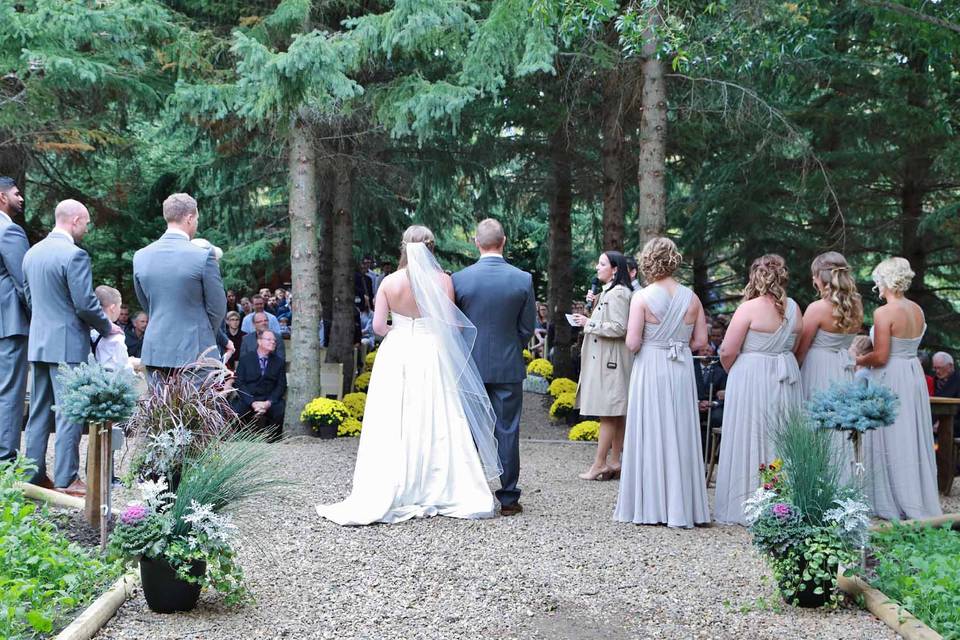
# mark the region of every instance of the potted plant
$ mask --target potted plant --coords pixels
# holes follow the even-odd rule
[[[242,499],[262,493],[283,483],[275,479],[272,464],[264,454],[261,437],[241,432],[237,437],[209,443],[204,451],[183,460],[178,490],[172,494],[164,477],[138,483],[141,499],[126,505],[111,536],[110,547],[112,554],[131,564],[138,562],[145,598],[149,607],[158,614],[192,610],[196,606],[201,590],[210,587],[223,594],[228,605],[238,605],[250,602],[251,596],[245,585],[242,569],[236,561],[234,542],[236,529],[225,511]]]
[[[573,426],[568,433],[568,440],[573,441],[590,441],[597,442],[599,435],[599,422],[594,420],[588,420],[577,423]]]
[[[309,402],[301,413],[300,420],[310,426],[313,434],[323,439],[331,439],[336,437],[341,426],[347,419],[352,417],[346,405],[338,400],[322,397],[318,397]]]
[[[867,539],[869,523],[869,509],[855,488],[841,486],[838,463],[829,434],[813,428],[803,415],[790,416],[773,429],[774,446],[782,458],[760,468],[761,485],[744,504],[746,519],[754,544],[768,559],[782,597],[789,603],[805,607],[836,606],[842,597],[837,587],[838,570],[854,564]]]
[[[534,393],[543,394],[548,394],[549,382],[553,376],[553,366],[547,359],[539,358],[531,361],[527,366],[527,375],[523,383],[523,389]]]
[[[572,392],[560,393],[552,404],[549,413],[551,419],[557,422],[566,422],[571,425],[574,424],[579,417],[579,413],[576,408],[576,393]]]

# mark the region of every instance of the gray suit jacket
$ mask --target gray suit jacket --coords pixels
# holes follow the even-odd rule
[[[535,323],[535,298],[531,275],[507,263],[502,257],[485,258],[453,275],[456,304],[477,327],[477,337],[473,350],[473,356],[484,383],[521,383],[526,375],[522,351],[533,334]]]
[[[0,215],[0,338],[29,335],[29,309],[26,296],[22,265],[24,256],[30,246],[22,227]]]
[[[90,334],[91,327],[103,335],[110,334],[112,327],[93,291],[90,259],[87,253],[62,234],[54,232],[28,250],[23,258],[23,271],[25,279],[25,296],[32,310],[33,321],[30,326],[28,346],[28,361],[56,364],[61,362],[77,364],[86,361],[91,349]]]
[[[147,367],[180,367],[196,361],[203,352],[212,347],[215,351],[207,355],[216,358],[216,335],[226,313],[226,298],[217,262],[212,250],[194,246],[185,236],[168,232],[158,240],[136,252],[133,259],[134,286],[141,308],[150,316],[144,338],[141,359]]]

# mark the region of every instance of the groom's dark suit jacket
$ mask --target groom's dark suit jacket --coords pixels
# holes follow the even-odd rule
[[[530,274],[510,265],[501,257],[485,257],[452,275],[457,305],[477,327],[477,337],[473,349],[473,356],[484,384],[521,383],[526,375],[522,352],[533,334],[535,323],[535,297]]]

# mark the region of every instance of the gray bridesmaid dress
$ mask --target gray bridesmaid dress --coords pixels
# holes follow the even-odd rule
[[[747,333],[739,356],[730,370],[726,388],[715,502],[715,519],[720,523],[745,524],[743,501],[752,495],[759,485],[759,464],[769,464],[776,457],[768,437],[770,426],[789,412],[802,408],[803,398],[799,367],[792,351],[796,340],[795,328],[799,317],[798,305],[788,298],[784,322],[777,331],[770,333],[751,330]]]
[[[890,356],[885,366],[874,369],[873,382],[886,386],[898,396],[900,404],[895,424],[887,427],[867,432],[864,437],[863,448],[865,471],[865,492],[876,515],[887,520],[934,517],[943,514],[939,501],[929,395],[923,371],[917,358],[917,350],[923,334],[919,337],[910,339],[891,337]]]
[[[635,295],[641,295],[651,312],[661,322],[645,324],[642,345],[634,360],[630,384],[620,488],[614,514],[614,520],[639,524],[665,524],[671,527],[689,527],[710,521],[701,444],[697,395],[692,356],[689,346],[693,328],[683,321],[694,294],[690,289],[679,285],[672,298],[662,286],[653,283]]]
[[[801,368],[802,386],[805,400],[809,400],[818,392],[835,384],[845,384],[853,381],[855,373],[855,359],[849,354],[849,348],[855,338],[855,334],[841,334],[818,329]],[[834,448],[837,454],[841,472],[841,480],[848,483],[853,476],[853,446],[846,432],[835,430],[833,435],[834,439]]]

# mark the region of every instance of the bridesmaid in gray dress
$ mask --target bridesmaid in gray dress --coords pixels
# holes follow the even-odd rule
[[[696,386],[691,349],[697,350],[706,345],[708,337],[702,304],[694,293],[671,277],[682,260],[672,240],[657,237],[647,243],[639,257],[640,267],[649,285],[633,296],[627,330],[626,344],[636,355],[631,376],[620,489],[614,515],[616,521],[642,524],[665,524],[671,527],[689,527],[710,521],[702,454]]]
[[[797,304],[785,294],[788,274],[782,257],[770,254],[756,259],[751,266],[749,282],[744,292],[744,301],[735,313],[720,348],[721,363],[729,372],[726,389],[715,503],[715,520],[725,523],[745,524],[743,501],[751,495],[759,485],[759,464],[769,464],[776,457],[767,436],[772,423],[791,411],[800,409],[803,401],[799,369],[793,352],[802,329],[802,321]]]
[[[942,512],[939,502],[929,396],[923,371],[917,358],[917,350],[926,329],[923,311],[918,305],[904,297],[914,275],[907,259],[896,257],[881,262],[874,270],[873,277],[880,295],[886,302],[874,311],[874,323],[871,333],[875,347],[871,353],[857,357],[857,365],[873,367],[873,380],[890,388],[899,397],[900,407],[895,423],[888,427],[868,432],[864,438],[863,448],[866,471],[865,490],[875,514],[883,519],[924,518],[939,516]]]
[[[862,325],[863,317],[862,302],[846,259],[838,252],[827,252],[816,257],[811,265],[812,279],[821,299],[810,304],[803,316],[803,330],[796,356],[801,365],[801,375],[804,397],[807,401],[816,393],[828,387],[853,381],[855,372],[855,360],[848,350]],[[845,432],[834,431],[834,443],[841,467],[841,477],[845,482],[852,478],[853,450],[851,441]]]

